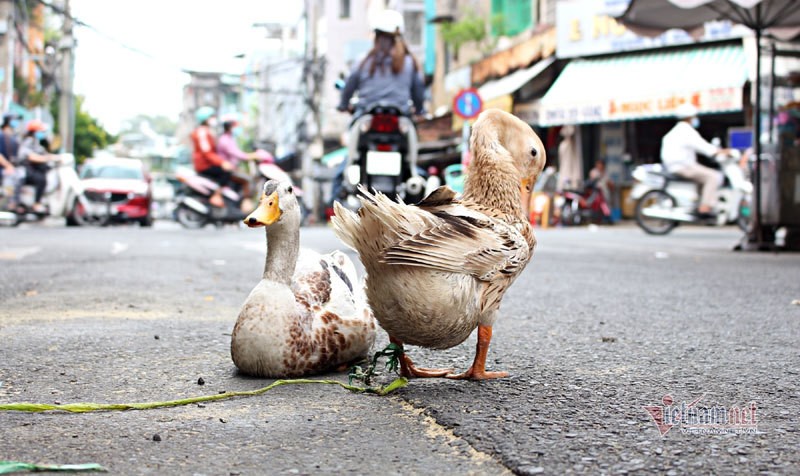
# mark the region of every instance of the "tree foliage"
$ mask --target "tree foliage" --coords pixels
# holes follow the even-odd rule
[[[81,96],[75,96],[75,107],[73,152],[79,164],[87,158],[92,157],[96,150],[102,149],[115,142],[117,138],[104,129],[97,119],[93,117],[83,108],[84,98]],[[51,102],[51,112],[54,117],[59,118],[58,103],[57,98]],[[61,132],[58,129],[58,123],[57,121],[54,130],[57,135]]]
[[[150,115],[140,114],[132,118],[126,120],[121,129],[121,133],[137,132],[141,131],[141,127],[146,122],[152,130],[157,133],[166,136],[174,136],[177,129],[177,122],[167,116],[159,115],[152,116]]]
[[[468,11],[459,21],[441,24],[441,33],[443,41],[448,45],[453,48],[453,56],[457,61],[459,50],[463,45],[471,42],[476,44],[484,53],[488,53],[495,45],[495,41],[490,34],[490,28],[498,29],[502,29],[503,23],[503,19],[501,15],[496,15],[491,18],[488,23],[484,17],[480,16],[473,11]]]

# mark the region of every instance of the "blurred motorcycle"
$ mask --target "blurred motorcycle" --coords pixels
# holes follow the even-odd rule
[[[414,127],[413,123],[402,113],[400,108],[392,104],[378,103],[367,108],[364,114],[355,118],[351,127],[358,130],[357,157],[349,165],[345,175],[351,179],[344,182],[348,194],[355,195],[354,183],[363,185],[371,190],[380,191],[392,199],[400,197],[409,203],[417,202],[424,197],[426,178],[420,174],[414,155],[410,154],[408,137],[409,127]]]
[[[590,180],[584,184],[583,190],[573,190],[567,189],[562,192],[563,202],[561,209],[561,223],[566,226],[577,226],[589,223],[611,223],[611,212],[602,189],[596,185],[596,181]]]
[[[224,207],[216,207],[211,205],[210,198],[220,186],[212,180],[197,174],[194,170],[187,168],[181,168],[176,173],[176,177],[183,186],[176,196],[176,204],[174,213],[176,221],[186,228],[193,229],[203,228],[206,224],[213,224],[217,226],[239,222],[246,216],[241,210],[242,196],[229,187],[223,187],[222,196],[224,203]]]
[[[648,234],[660,235],[667,234],[680,224],[702,224],[719,226],[734,223],[744,230],[749,226],[753,184],[745,178],[744,172],[739,165],[740,153],[735,150],[733,154],[723,154],[716,157],[725,178],[724,184],[719,188],[717,205],[714,218],[700,218],[693,212],[699,199],[699,187],[697,183],[666,171],[661,164],[647,164],[636,167],[632,174],[636,182],[630,196],[636,202],[635,217],[637,224]]]
[[[40,221],[49,216],[56,217],[65,217],[67,226],[85,226],[89,225],[100,226],[107,224],[110,217],[106,210],[86,198],[81,182],[75,168],[75,157],[69,153],[53,155],[53,160],[48,163],[47,184],[42,200],[45,210],[35,210],[33,206],[35,199],[35,190],[33,186],[25,184],[20,186],[19,195],[19,202],[13,210],[0,211],[0,223],[15,226],[23,222],[33,222]],[[9,202],[13,193],[13,181],[24,179],[24,168],[18,167],[18,177],[8,177],[3,189],[3,202]]]
[[[301,225],[306,225],[310,212],[303,199],[304,193],[302,189],[296,185],[289,174],[277,164],[287,161],[293,156],[287,156],[277,161],[272,154],[262,149],[255,150],[255,159],[247,161],[248,174],[253,178],[254,190],[258,191],[262,190],[265,183],[270,180],[274,180],[291,183],[294,193],[298,198],[298,203],[301,209]]]

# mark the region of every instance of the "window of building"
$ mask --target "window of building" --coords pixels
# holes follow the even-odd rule
[[[492,0],[491,7],[491,23],[493,36],[514,36],[532,27],[532,0]]]
[[[340,2],[339,17],[345,19],[350,18],[351,14],[351,1],[349,0],[340,0]]]
[[[425,19],[423,11],[411,11],[407,10],[403,13],[405,28],[404,38],[409,45],[419,46],[423,44],[424,21]]]

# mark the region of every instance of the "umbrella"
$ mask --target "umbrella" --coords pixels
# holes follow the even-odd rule
[[[631,0],[626,10],[617,18],[635,33],[647,36],[654,36],[673,28],[684,29],[695,37],[707,21],[726,20],[746,26],[755,33],[757,47],[756,64],[756,96],[755,101],[754,136],[756,160],[755,179],[755,199],[756,221],[750,239],[760,245],[762,241],[761,212],[761,145],[760,141],[761,121],[761,87],[760,83],[761,39],[765,33],[783,39],[793,38],[800,30],[800,1],[796,0]]]

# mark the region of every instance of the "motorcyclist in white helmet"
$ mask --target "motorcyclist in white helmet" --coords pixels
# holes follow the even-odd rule
[[[705,140],[696,129],[700,124],[697,107],[686,102],[677,108],[675,114],[678,120],[675,126],[662,138],[661,159],[667,171],[693,181],[702,186],[701,200],[695,213],[699,218],[710,218],[714,216],[714,212],[717,202],[718,189],[724,180],[721,172],[698,163],[696,155],[701,154],[708,157],[730,153],[732,149],[723,149]]]
[[[341,93],[341,99],[337,109],[341,111],[350,111],[356,118],[377,103],[387,103],[399,107],[403,113],[409,116],[400,119],[409,125],[407,136],[411,164],[416,163],[417,145],[418,141],[416,131],[410,116],[424,114],[424,84],[418,63],[403,40],[404,22],[402,14],[393,10],[383,10],[374,15],[371,22],[374,33],[374,46],[362,60],[358,62],[346,81]],[[349,157],[352,161],[357,157],[358,129],[354,122],[350,129],[347,142]],[[337,193],[341,186],[343,170],[339,170],[334,180],[332,197],[337,198]],[[358,101],[355,107],[351,107],[350,100],[358,91]]]
[[[359,98],[356,112],[378,102],[385,102],[398,106],[406,113],[422,114],[424,106],[424,85],[418,63],[408,48],[402,36],[404,28],[403,17],[398,11],[384,10],[375,15],[372,20],[372,26],[375,34],[373,47],[354,69],[345,83],[338,109],[342,111],[351,111],[350,101],[357,90]]]

